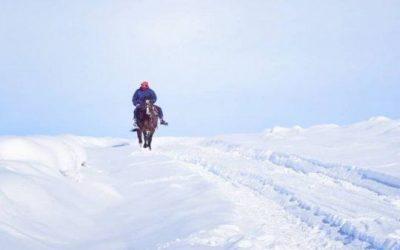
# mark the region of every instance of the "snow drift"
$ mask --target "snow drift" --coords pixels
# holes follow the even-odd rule
[[[60,174],[60,173],[79,181],[79,170],[86,160],[86,154],[82,147],[70,139],[66,138],[36,137],[28,137],[24,138],[4,138],[0,140],[0,158],[3,165],[14,165],[13,171],[23,174],[34,174],[38,172],[44,172],[49,175],[55,176]],[[16,165],[20,165],[20,167],[16,167]]]

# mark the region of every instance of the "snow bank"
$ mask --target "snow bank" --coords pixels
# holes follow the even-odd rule
[[[400,146],[400,121],[390,119],[386,117],[378,116],[365,121],[344,126],[340,126],[332,124],[313,126],[308,128],[289,128],[269,129],[263,132],[261,136],[249,136],[241,138],[241,144],[249,145],[261,148],[267,147],[271,151],[300,155],[307,158],[316,159],[326,162],[332,162],[347,165],[356,166],[394,176],[400,179]],[[238,140],[232,136],[225,136],[220,138],[231,142]]]
[[[93,227],[94,221],[86,216],[119,200],[118,192],[113,187],[96,180],[92,180],[92,174],[84,174],[83,171],[90,171],[90,167],[87,163],[87,147],[117,146],[126,142],[119,139],[103,139],[69,136],[50,137],[46,136],[34,136],[32,137],[0,137],[0,243],[10,249],[62,249],[67,242],[72,242],[84,235],[87,228]]]
[[[80,137],[76,136],[59,136],[55,137],[41,136],[35,136],[33,137],[0,137],[0,162],[9,167],[13,165],[15,171],[32,173],[33,170],[44,172],[53,175],[62,175],[76,181],[80,181],[80,169],[86,165],[87,156],[84,147],[116,147],[130,144],[127,139],[107,138]],[[16,169],[16,163],[24,164],[30,166]]]
[[[288,128],[277,126],[271,129],[266,129],[264,132],[264,136],[267,138],[272,138],[276,137],[278,138],[282,138],[290,136],[295,136],[301,134],[304,130],[303,128],[299,126],[295,126],[292,128]]]
[[[79,170],[84,164],[86,160],[86,154],[82,147],[73,139],[65,137],[6,137],[4,138],[0,138],[0,160],[3,165],[7,165],[10,169],[10,162],[14,167],[14,171],[32,171],[31,167],[38,171],[42,171],[48,174],[56,175],[61,174],[77,181],[80,179]],[[23,168],[15,169],[15,162],[23,163],[28,166]]]
[[[277,126],[271,129],[271,128],[264,130],[262,134],[265,139],[272,139],[276,138],[285,139],[291,139],[297,136],[304,136],[308,138],[315,135],[320,134],[332,135],[341,137],[346,136],[352,135],[356,137],[360,135],[366,136],[379,135],[392,132],[393,133],[400,133],[400,121],[391,119],[383,116],[379,116],[377,117],[373,117],[365,121],[360,122],[353,124],[342,126],[335,124],[325,124],[315,125],[308,128],[303,128],[299,126],[295,126],[291,128]],[[324,140],[323,138],[319,138],[320,140]]]

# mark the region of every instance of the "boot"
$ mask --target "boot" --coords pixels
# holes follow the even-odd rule
[[[161,119],[160,124],[163,125],[168,126],[168,122],[164,121],[166,120]]]
[[[133,130],[135,130],[139,129],[139,127],[136,120],[134,120],[133,126]]]

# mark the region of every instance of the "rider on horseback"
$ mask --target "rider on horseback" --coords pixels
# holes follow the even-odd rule
[[[155,93],[152,89],[149,88],[149,84],[147,81],[143,81],[145,82],[142,82],[140,88],[136,90],[133,96],[132,100],[134,107],[135,105],[134,116],[134,128],[138,128],[137,122],[138,114],[139,110],[144,107],[146,100],[150,100],[153,104],[157,101],[157,97]],[[156,107],[160,120],[160,124],[164,125],[168,125],[168,124],[163,118],[163,114],[162,109],[158,106],[154,105],[154,107]]]

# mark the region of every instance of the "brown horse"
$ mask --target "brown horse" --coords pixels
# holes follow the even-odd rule
[[[143,141],[142,137],[144,137],[144,143],[143,147],[145,148],[149,148],[150,151],[151,149],[151,145],[153,136],[156,129],[158,125],[158,114],[157,109],[152,103],[150,100],[146,100],[145,104],[140,108],[139,107],[137,121],[139,129],[136,129],[137,134],[139,142],[139,143],[142,147]]]

